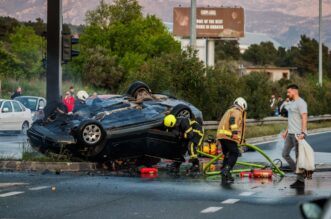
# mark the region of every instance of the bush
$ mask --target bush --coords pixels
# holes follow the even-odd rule
[[[261,119],[269,115],[270,111],[269,101],[271,94],[272,90],[271,89],[272,83],[267,75],[262,73],[254,72],[241,78],[240,79],[239,86],[242,86],[241,92],[241,96],[247,100],[248,106],[248,117],[257,119]]]

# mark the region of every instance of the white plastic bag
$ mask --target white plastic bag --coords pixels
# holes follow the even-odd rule
[[[315,169],[315,163],[314,152],[311,146],[303,139],[304,140],[298,140],[298,153],[297,164],[296,173],[301,173],[304,171],[314,171]]]

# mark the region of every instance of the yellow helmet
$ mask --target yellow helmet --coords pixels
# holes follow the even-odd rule
[[[168,115],[164,118],[164,125],[167,127],[171,128],[175,126],[176,122],[176,117],[174,115],[170,114]]]

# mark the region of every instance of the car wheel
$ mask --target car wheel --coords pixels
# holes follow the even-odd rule
[[[98,155],[102,152],[105,146],[106,133],[100,123],[96,121],[84,121],[80,126],[77,135],[78,144],[80,148],[81,153],[83,156],[90,157]]]
[[[181,104],[180,104],[176,106],[172,109],[171,114],[172,114],[178,118],[193,118],[193,114],[190,108],[185,105]]]
[[[94,122],[90,122],[90,123],[85,124],[83,128],[82,127],[80,135],[81,139],[81,141],[85,144],[83,145],[92,146],[96,145],[99,143],[104,139],[104,132],[102,126]]]
[[[144,92],[151,93],[151,91],[148,85],[140,81],[137,81],[135,82],[129,86],[127,93],[129,95],[135,98],[136,98],[138,93],[140,92]]]
[[[29,129],[29,123],[26,121],[22,124],[21,133],[25,135],[27,134],[27,130]]]

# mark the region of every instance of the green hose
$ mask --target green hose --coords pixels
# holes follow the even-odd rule
[[[250,144],[246,144],[248,143],[244,144],[243,146],[246,146],[258,152],[268,160],[273,167],[274,172],[278,173],[279,175],[283,177],[284,175],[285,177],[285,173],[278,168],[280,167],[277,167],[268,155],[262,150],[258,147],[254,145]]]
[[[217,175],[220,174],[220,171],[208,171],[209,167],[216,161],[219,160],[223,160],[222,156],[224,155],[222,154],[220,154],[216,156],[202,152],[203,151],[198,150],[197,152],[202,155],[206,157],[212,158],[206,165],[203,169],[203,173],[209,176],[213,175]],[[274,172],[278,174],[283,177],[284,175],[285,177],[285,173],[278,168],[273,162],[270,157],[265,154],[261,149],[254,145],[249,144],[245,144],[240,146],[246,146],[258,152],[268,160],[271,164],[273,166]],[[264,165],[238,161],[236,164],[264,169],[266,166]],[[240,170],[232,170],[231,173],[248,172],[253,170],[251,169],[244,169]]]
[[[216,156],[208,154],[198,150],[197,152],[202,155],[213,159],[211,160],[207,163],[203,169],[203,173],[207,175],[210,175],[207,172],[207,171],[211,165],[212,164],[216,161],[218,160],[222,160],[225,158],[222,158],[223,154],[220,154]],[[266,168],[266,166],[265,165],[257,164],[253,163],[241,162],[238,161],[236,164],[247,166],[259,168]],[[238,172],[236,169],[235,172]],[[219,175],[219,171],[215,171],[218,172]],[[248,170],[251,171],[251,169]],[[242,172],[244,171],[239,171]]]

